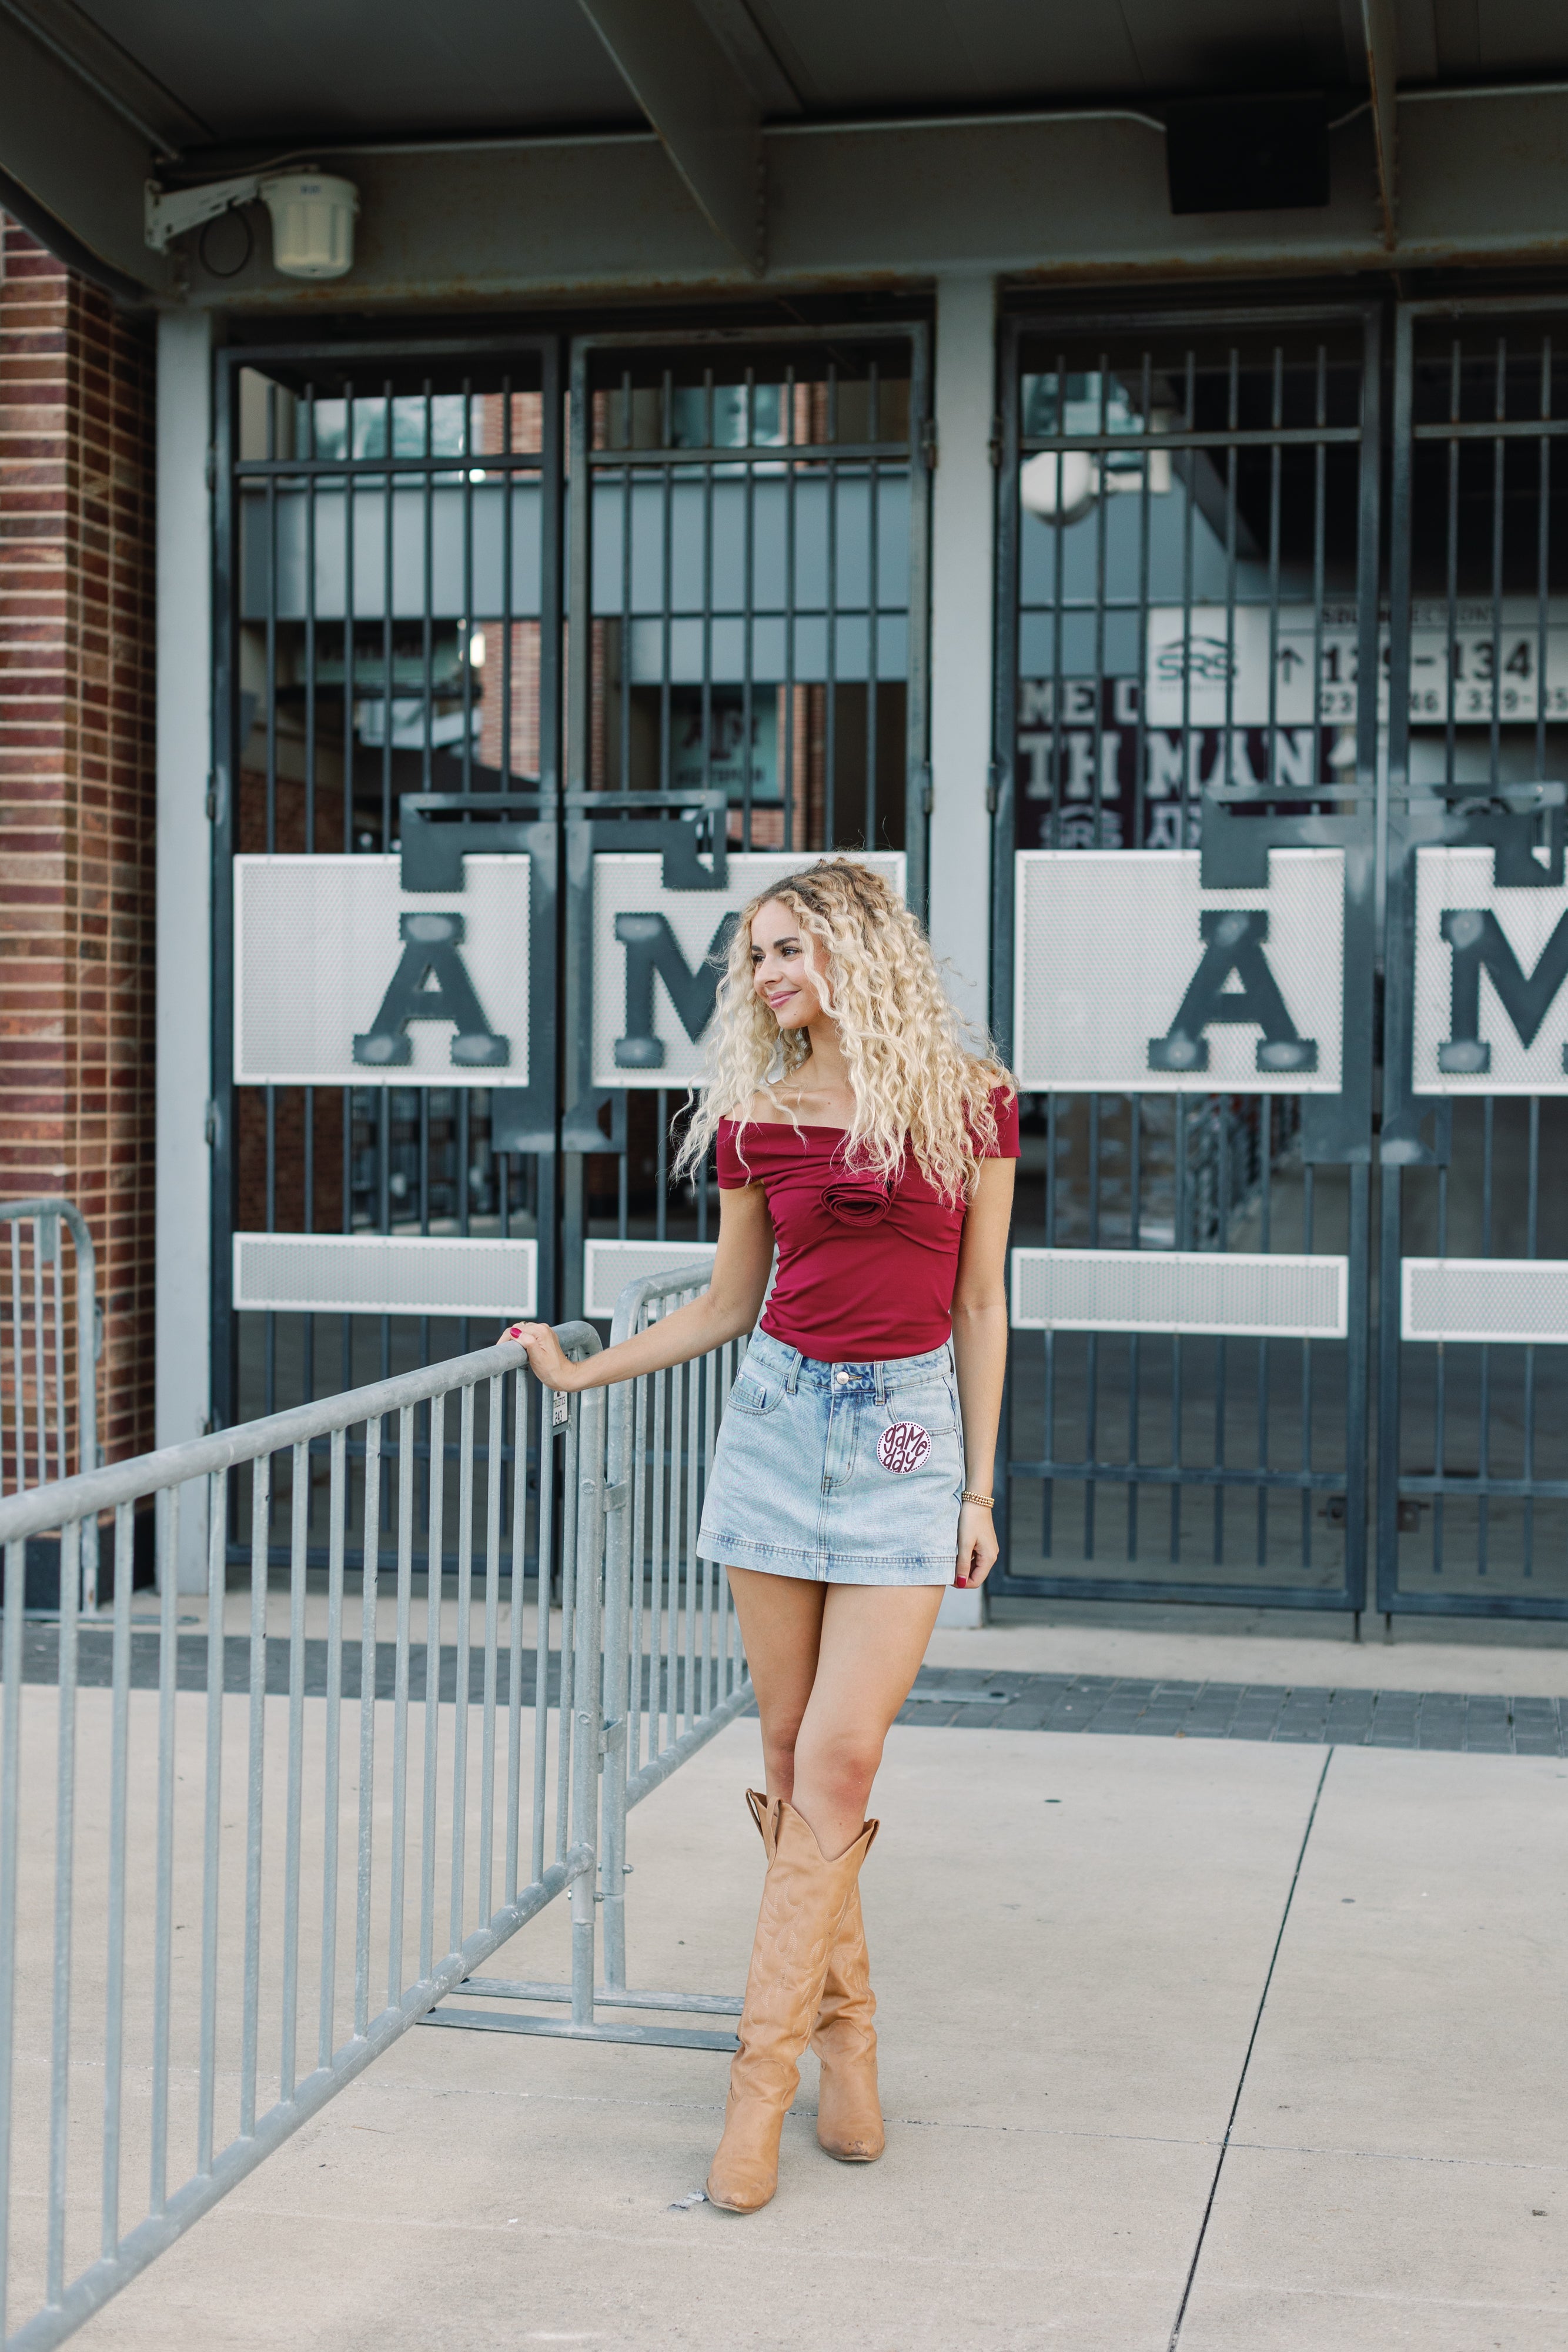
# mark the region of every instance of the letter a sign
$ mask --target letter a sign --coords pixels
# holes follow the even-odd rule
[[[1340,1093],[1343,1004],[1343,871],[1339,848],[1270,849],[1265,887],[1205,889],[1198,851],[1028,851],[1018,856],[1015,1034],[1019,1076],[1026,1090]]]

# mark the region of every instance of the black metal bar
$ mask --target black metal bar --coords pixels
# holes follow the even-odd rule
[[[1003,1590],[1009,1595],[1023,1598],[1202,1605],[1224,1604],[1248,1608],[1283,1609],[1343,1614],[1347,1606],[1342,1590],[1337,1586],[1320,1591],[1296,1585],[1205,1583],[1186,1580],[1025,1575],[1009,1573]],[[1568,1615],[1568,1603],[1550,1612],[1498,1610],[1497,1613]],[[1491,1613],[1479,1609],[1466,1613]]]
[[[1314,425],[1301,427],[1218,428],[1150,435],[1149,447],[1182,451],[1232,451],[1360,444],[1361,426],[1321,427]],[[1104,431],[1023,436],[1021,446],[1026,456],[1043,451],[1128,452],[1126,436]]]
[[[907,900],[923,920],[929,914],[929,689],[930,488],[926,463],[930,444],[930,338],[927,329],[918,321],[904,330],[910,351],[909,433],[908,457],[910,558],[905,671],[906,733],[905,844]]]
[[[1000,350],[999,438],[1000,477],[996,520],[995,631],[991,761],[990,868],[991,934],[988,992],[988,1023],[1005,1062],[1014,1053],[1014,976],[1016,838],[1016,752],[1019,699],[1019,556],[1020,503],[1019,486],[1019,325],[1011,319],[1003,321]]]
[[[783,594],[785,631],[785,767],[783,844],[786,850],[795,849],[795,772],[799,751],[797,743],[796,633],[797,509],[798,470],[793,450],[796,419],[794,368],[786,368],[783,394],[787,407],[786,445],[789,450],[785,475],[786,489]],[[807,724],[801,814],[804,833],[810,834],[810,728]],[[799,846],[810,847],[808,838]]]
[[[463,609],[458,643],[462,730],[462,790],[465,795],[473,791],[473,719],[475,711],[473,647],[475,628],[474,565],[474,473],[473,393],[471,383],[465,380],[463,387],[464,420],[462,437],[464,461],[461,476],[462,518]],[[390,829],[385,839],[390,848]]]
[[[549,987],[539,1009],[562,1004],[567,979],[564,908],[566,880],[566,827],[561,817],[566,780],[562,760],[565,619],[563,588],[567,453],[562,441],[561,346],[549,338],[538,346],[540,377],[540,558],[538,646],[538,762],[542,813],[555,819],[555,850],[551,871],[542,874],[536,860],[530,882],[539,894],[529,913],[548,940]],[[563,1243],[559,1223],[561,1197],[560,1117],[564,1092],[564,1024],[552,1017],[548,1031],[529,1045],[548,1076],[552,1101],[552,1148],[533,1156],[535,1231],[538,1247],[538,1312],[551,1320],[564,1319]],[[541,1474],[548,1448],[540,1436]]]
[[[867,665],[864,754],[866,779],[864,838],[868,850],[878,848],[877,784],[881,599],[880,508],[882,478],[878,459],[870,460],[867,476]],[[869,403],[873,424],[877,407],[877,379],[874,365],[870,373]]]
[[[1535,1095],[1529,1099],[1526,1243],[1526,1255],[1532,1260],[1539,1255],[1541,1097]],[[1535,1481],[1536,1409],[1536,1349],[1529,1345],[1523,1350],[1523,1476],[1532,1488]],[[1522,1537],[1522,1576],[1529,1580],[1534,1574],[1535,1508],[1533,1496],[1524,1505]],[[1544,668],[1538,675],[1538,696],[1542,709],[1545,700]]]
[[[756,467],[747,464],[743,477],[741,627],[742,631],[741,738],[742,763],[741,848],[749,853],[753,845],[753,741],[756,724],[754,674],[755,650]],[[755,439],[756,369],[748,367],[745,378],[745,416],[747,445]],[[664,1236],[667,1183],[661,1174],[659,1193],[660,1237]],[[780,755],[777,692],[775,688],[774,760],[777,770]],[[666,1147],[667,1114],[661,1110],[661,1170]],[[784,781],[781,772],[778,779],[782,794]]]
[[[265,481],[277,475],[288,478],[345,479],[360,476],[377,477],[386,470],[392,456],[389,436],[388,453],[357,457],[279,457],[274,459],[238,461],[232,469],[235,479]],[[418,453],[396,452],[396,470],[413,478],[440,474],[450,477],[459,469],[452,453],[429,450]],[[535,454],[501,452],[486,452],[486,473],[493,470],[519,476],[538,473],[540,462]],[[355,356],[366,356],[361,348]]]
[[[1096,1092],[1088,1096],[1089,1246],[1098,1246],[1100,1236],[1101,1150],[1101,1097]],[[1091,1332],[1085,1339],[1084,1433],[1085,1461],[1094,1461],[1098,1445],[1099,1361],[1099,1334]],[[1085,1484],[1083,1500],[1083,1558],[1091,1560],[1094,1556],[1096,1487],[1091,1476]]]
[[[824,569],[823,794],[824,798],[823,846],[829,853],[839,846],[837,796],[837,626],[838,509],[841,478],[836,449],[825,461]],[[826,388],[827,438],[831,446],[835,439],[837,418],[837,369],[830,359]]]
[[[570,441],[567,468],[570,502],[570,578],[567,588],[566,751],[565,784],[570,792],[586,793],[591,786],[592,647],[591,558],[592,494],[588,455],[593,440],[593,406],[587,346],[580,341],[572,345],[570,382]],[[561,1094],[574,1098],[577,1087],[576,1043],[590,1034],[591,992],[580,891],[565,886],[559,905],[563,941]],[[581,1152],[559,1153],[560,1257],[558,1284],[559,1311],[569,1318],[580,1312],[586,1217],[585,1172]]]
[[[1380,1192],[1377,1428],[1379,1437],[1375,1549],[1376,1608],[1387,1614],[1398,1589],[1399,1474],[1403,1439],[1401,1332],[1397,1308],[1405,1167],[1403,1158],[1390,1159],[1389,1145],[1407,1093],[1413,1021],[1414,908],[1408,844],[1411,554],[1410,541],[1413,493],[1414,316],[1406,305],[1396,316],[1391,460],[1389,553],[1390,635],[1387,783],[1384,822],[1385,843],[1383,1143]]]
[[[1124,1481],[1153,1486],[1193,1486],[1215,1488],[1247,1488],[1258,1486],[1292,1492],[1305,1487],[1318,1492],[1337,1487],[1343,1475],[1337,1471],[1260,1470],[1248,1465],[1137,1464],[1089,1457],[1057,1459],[1047,1456],[1038,1459],[1013,1459],[1008,1465],[1009,1475],[1047,1480]],[[1496,1482],[1492,1491],[1506,1492],[1521,1482]],[[1466,1493],[1475,1491],[1475,1481],[1462,1481]],[[1411,1491],[1428,1491],[1425,1485]],[[1562,1490],[1568,1493],[1568,1480]]]

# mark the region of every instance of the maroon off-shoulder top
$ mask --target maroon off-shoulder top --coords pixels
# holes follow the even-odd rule
[[[763,1330],[813,1360],[839,1362],[884,1360],[930,1352],[947,1341],[965,1207],[944,1200],[922,1174],[907,1147],[900,1171],[890,1186],[864,1167],[846,1167],[843,1156],[844,1129],[773,1122],[721,1120],[716,1134],[717,1174],[721,1190],[760,1183],[766,1193],[779,1255],[777,1276],[760,1323]],[[1009,1089],[993,1089],[998,1158],[1018,1158],[1019,1150],[1018,1100]]]

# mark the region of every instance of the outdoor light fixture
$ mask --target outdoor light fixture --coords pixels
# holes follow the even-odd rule
[[[312,171],[254,174],[166,193],[150,180],[145,190],[145,240],[153,250],[165,251],[172,240],[215,219],[232,208],[257,201],[266,204],[272,222],[274,267],[282,274],[313,279],[332,279],[346,274],[353,264],[354,222],[359,207],[358,189],[344,178]]]
[[[1060,453],[1046,450],[1028,458],[1019,470],[1019,497],[1026,510],[1047,520],[1074,523],[1089,512],[1100,490],[1100,468],[1092,454],[1076,449]]]
[[[1120,458],[1115,462],[1083,450],[1041,451],[1026,459],[1019,469],[1019,499],[1025,510],[1047,521],[1072,525],[1089,513],[1101,493],[1138,493],[1145,488],[1153,495],[1167,494],[1171,486],[1171,452],[1156,446],[1134,452],[1132,462]]]

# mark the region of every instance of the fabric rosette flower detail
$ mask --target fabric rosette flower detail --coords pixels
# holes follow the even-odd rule
[[[892,1205],[893,1187],[889,1181],[872,1171],[846,1173],[833,1179],[824,1188],[821,1195],[821,1206],[839,1223],[853,1228],[875,1226],[884,1220]]]

